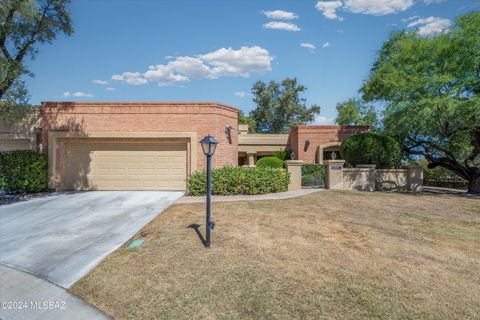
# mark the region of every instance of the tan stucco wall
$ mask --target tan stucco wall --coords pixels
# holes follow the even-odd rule
[[[238,149],[239,153],[246,153],[269,154],[286,148],[288,141],[288,134],[241,134],[238,138]]]
[[[343,171],[343,188],[347,190],[370,191],[375,191],[375,173],[374,169],[370,169],[356,168],[355,169],[345,168]]]
[[[286,160],[285,163],[286,169],[290,176],[290,182],[288,186],[288,191],[294,191],[299,190],[302,188],[301,183],[301,170],[303,163],[303,161],[299,160]]]
[[[33,107],[26,110],[27,113],[20,113],[14,118],[0,120],[0,152],[19,150],[35,150],[39,149],[37,138],[41,125],[40,113],[38,108]]]
[[[347,168],[343,170],[343,187],[345,190],[380,191],[421,191],[423,187],[423,172],[422,168],[396,169]]]

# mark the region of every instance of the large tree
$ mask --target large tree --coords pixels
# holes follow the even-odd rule
[[[383,46],[367,80],[362,89],[363,97],[366,101],[382,101],[386,106],[383,123],[388,134],[395,136],[402,142],[405,149],[409,154],[423,156],[428,162],[430,168],[442,167],[451,171],[468,181],[468,189],[470,193],[480,194],[480,31],[480,13],[474,12],[456,19],[456,24],[448,32],[430,37],[423,37],[413,32],[404,32],[393,34]]]
[[[29,58],[33,59],[37,53],[39,45],[52,42],[60,32],[71,36],[73,30],[70,15],[67,9],[70,0],[0,0],[0,115],[4,115],[17,105],[25,104],[28,97],[25,87],[24,82],[20,80],[23,75],[31,75],[25,65],[25,60]]]
[[[316,115],[320,113],[320,107],[316,105],[306,107],[306,99],[300,96],[305,92],[306,88],[302,85],[298,84],[296,79],[288,79],[288,78],[279,83],[271,81],[267,84],[261,81],[257,81],[252,87],[253,99],[256,105],[255,109],[251,111],[250,116],[256,123],[256,131],[260,132],[277,133],[288,133],[292,127],[313,121]]]
[[[377,127],[378,123],[377,112],[376,114],[375,108],[358,99],[353,98],[341,103],[336,104],[337,116],[335,122],[339,125],[365,125],[370,126],[373,128]]]

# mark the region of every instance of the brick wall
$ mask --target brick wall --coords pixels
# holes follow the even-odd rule
[[[59,131],[94,132],[196,132],[199,140],[209,133],[220,141],[213,160],[213,167],[220,167],[230,165],[237,165],[238,157],[238,144],[237,140],[238,126],[238,110],[226,105],[213,103],[103,103],[42,102],[43,125],[42,140],[43,150],[47,150],[48,132],[52,130]],[[197,145],[197,169],[202,170],[205,166],[205,157],[198,141],[194,141]],[[228,141],[225,129],[226,124],[231,126],[231,141]]]
[[[365,126],[321,126],[301,125],[296,127],[290,132],[289,141],[289,145],[291,149],[295,154],[295,159],[302,160],[306,163],[315,163],[316,152],[319,146],[325,144],[333,142],[340,142],[352,135],[363,132],[369,131],[371,127]],[[310,141],[308,145],[304,144],[306,140]]]

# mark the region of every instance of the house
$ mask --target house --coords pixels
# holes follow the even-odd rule
[[[292,151],[294,157],[307,163],[320,163],[337,151],[342,140],[353,134],[369,130],[369,127],[345,126],[298,126],[288,134],[279,135],[267,134],[248,134],[248,128],[238,124],[238,109],[224,104],[204,102],[182,103],[157,102],[153,103],[97,102],[43,102],[35,124],[23,129],[24,133],[12,133],[11,125],[0,129],[0,152],[15,149],[36,149],[48,155],[49,169],[49,189],[65,190],[186,190],[186,177],[191,173],[205,168],[205,159],[198,141],[204,136],[211,133],[219,142],[213,161],[213,167],[244,165],[254,165],[257,159],[286,148]]]

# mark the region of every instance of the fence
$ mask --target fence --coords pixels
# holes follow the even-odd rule
[[[413,191],[417,192],[422,191],[423,185],[423,169],[419,167],[415,167],[406,169],[376,169],[373,167],[349,168],[344,168],[344,160],[330,160],[326,162],[326,189],[354,190],[369,191]]]

